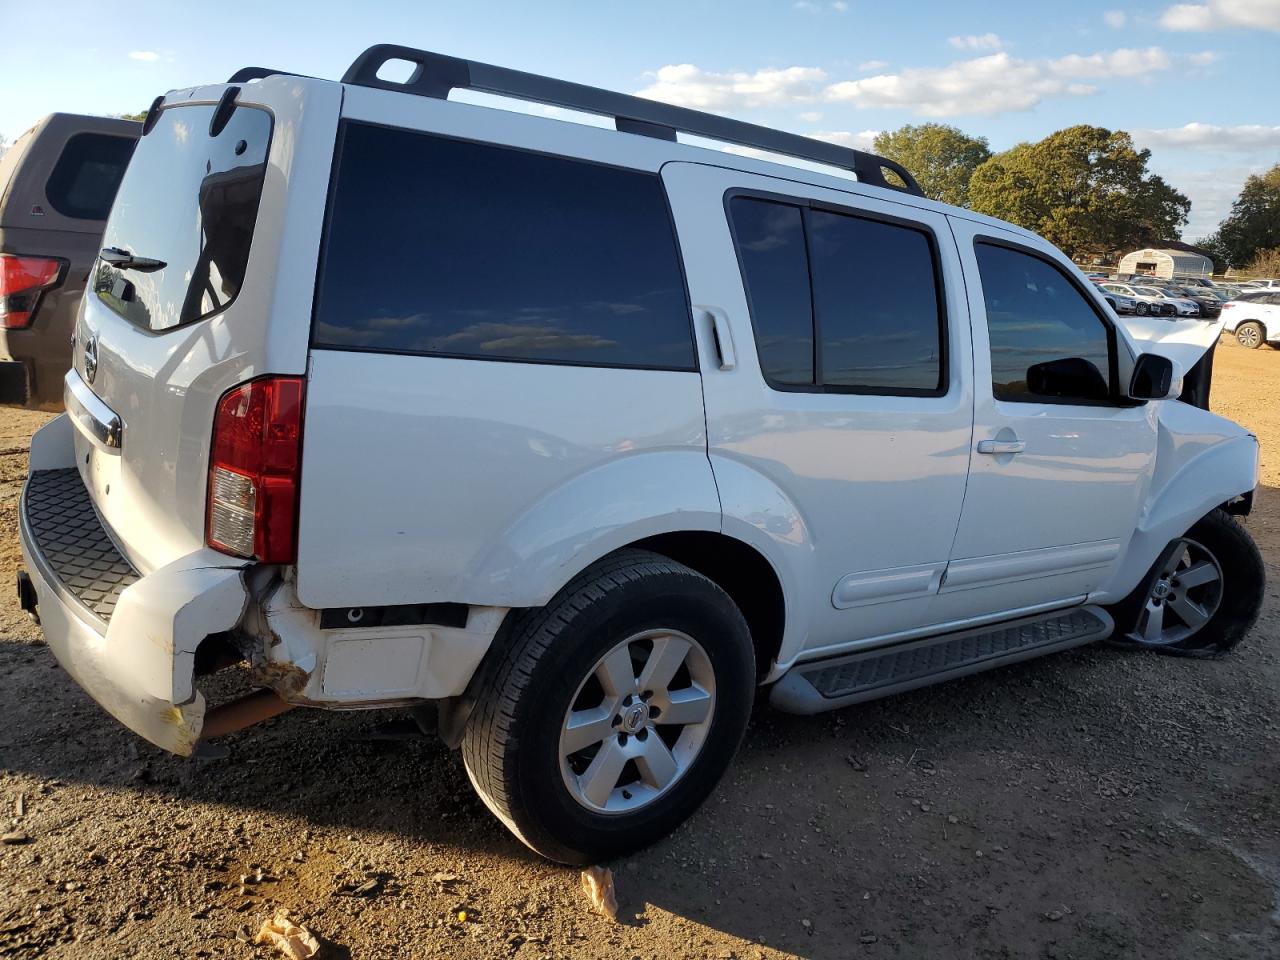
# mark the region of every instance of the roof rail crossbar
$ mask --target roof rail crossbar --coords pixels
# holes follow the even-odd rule
[[[452,89],[469,89],[613,118],[616,130],[673,141],[680,132],[854,171],[859,182],[924,196],[923,192],[911,174],[899,163],[871,153],[712,114],[544,76],[397,45],[379,44],[364,51],[343,75],[341,82],[446,100]],[[384,80],[377,73],[386,63],[399,59],[415,65],[412,74],[403,82]],[[884,176],[887,169],[901,179],[901,185],[892,183]]]

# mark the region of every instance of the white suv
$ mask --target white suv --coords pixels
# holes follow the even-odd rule
[[[1253,290],[1243,293],[1239,297],[1224,304],[1222,310],[1225,330],[1234,335],[1238,344],[1254,350],[1266,342],[1280,348],[1280,289],[1274,290]]]
[[[569,863],[616,855],[665,835],[710,793],[742,739],[758,688],[781,710],[819,712],[1108,637],[1198,656],[1230,649],[1253,624],[1263,593],[1263,564],[1235,514],[1249,511],[1259,451],[1248,431],[1208,412],[1206,343],[1159,341],[1167,322],[1128,332],[1066,256],[1031,232],[925,199],[907,171],[883,158],[698,112],[406,48],[373,47],[337,83],[256,69],[157,99],[122,185],[78,324],[66,413],[34,436],[21,512],[22,596],[63,667],[119,721],[175,754],[289,707],[431,709],[490,810],[536,852]],[[610,116],[616,131],[447,100],[458,87]],[[676,142],[678,131],[844,168],[858,180]],[[234,663],[262,689],[232,703],[206,705],[199,678]],[[377,77],[393,57],[417,65],[403,85]]]

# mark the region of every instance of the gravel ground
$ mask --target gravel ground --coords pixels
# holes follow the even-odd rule
[[[0,847],[0,956],[64,958],[267,957],[244,941],[280,905],[323,939],[329,957],[806,957],[1259,958],[1280,956],[1280,751],[1278,747],[1280,568],[1280,353],[1224,346],[1218,352],[1215,408],[1250,426],[1263,439],[1263,484],[1249,527],[1268,559],[1272,585],[1261,621],[1234,657],[1205,663],[1091,647],[812,719],[759,710],[737,763],[703,810],[665,842],[613,867],[621,908],[617,925],[588,913],[577,873],[534,859],[491,818],[470,791],[457,754],[388,722],[388,714],[297,711],[231,739],[225,760],[183,761],[160,753],[110,720],[61,672],[5,586],[0,589],[0,826],[29,840]],[[18,559],[15,514],[29,433],[48,416],[0,409],[0,582],[9,583]]]

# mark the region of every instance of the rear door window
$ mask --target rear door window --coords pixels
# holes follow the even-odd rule
[[[921,226],[740,195],[730,200],[729,211],[763,376],[774,388],[889,395],[938,395],[945,392],[944,319],[938,265],[931,234]]]
[[[152,131],[141,139],[126,173],[104,234],[103,245],[164,263],[159,270],[118,269],[100,260],[94,280],[94,291],[112,309],[140,327],[161,331],[208,317],[226,308],[235,298],[243,283],[263,185],[273,120],[266,111],[241,105],[215,137],[209,134],[214,105],[168,107],[161,112]]]
[[[79,133],[69,138],[50,175],[45,188],[46,198],[55,211],[67,217],[91,220],[105,220],[108,215],[137,141],[130,138],[94,133]]]
[[[513,361],[688,370],[696,368],[689,306],[665,192],[657,175],[582,161],[349,121],[344,128],[322,259],[313,341],[317,347]]]

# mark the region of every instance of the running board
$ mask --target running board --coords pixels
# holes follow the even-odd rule
[[[1101,607],[1083,606],[983,627],[796,665],[774,685],[769,700],[774,707],[789,713],[812,714],[886,696],[1100,640],[1110,635],[1115,624]]]

